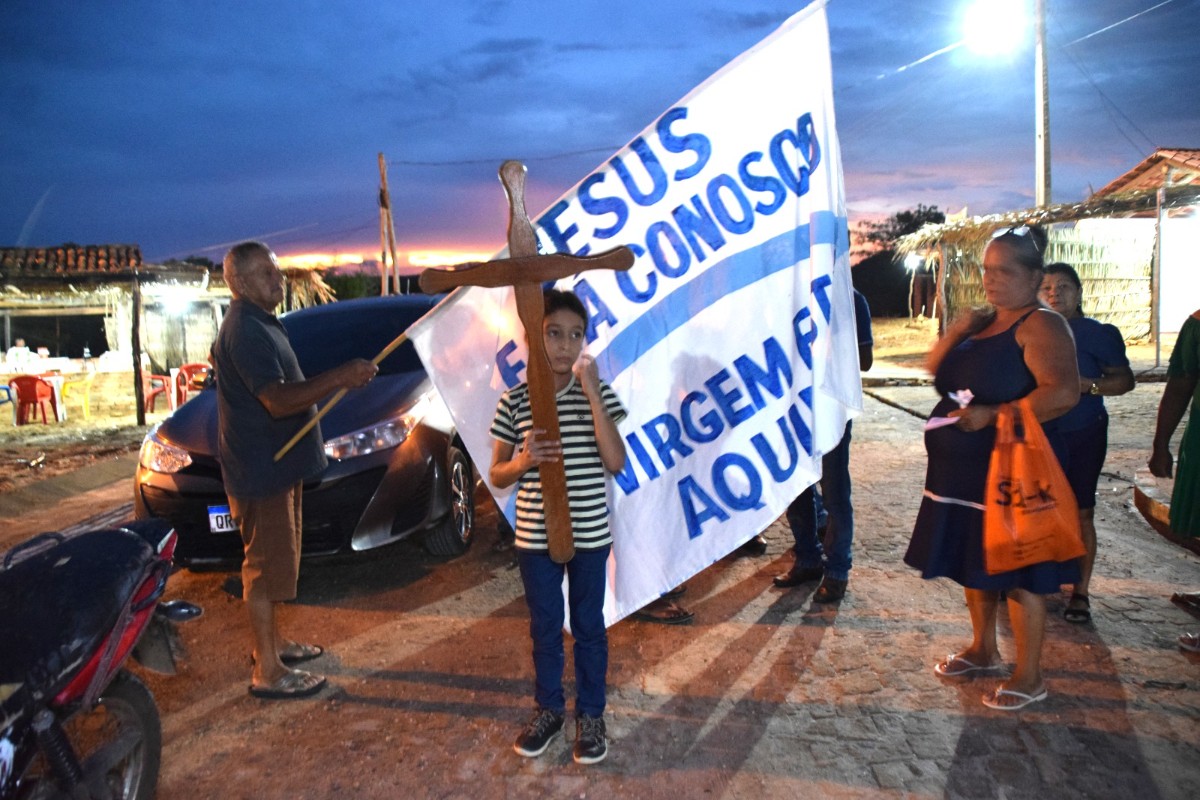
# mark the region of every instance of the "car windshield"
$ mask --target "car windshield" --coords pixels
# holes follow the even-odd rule
[[[337,366],[352,358],[372,359],[400,334],[435,305],[437,298],[413,296],[401,298],[391,297],[365,301],[345,301],[286,315],[281,318],[305,376],[313,376]],[[424,370],[411,343],[405,343],[380,363],[380,374],[385,375]]]

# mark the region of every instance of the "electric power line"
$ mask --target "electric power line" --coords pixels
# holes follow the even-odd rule
[[[505,159],[499,158],[480,159],[440,160],[388,160],[388,165],[432,167],[469,165],[494,164]],[[525,162],[540,162],[602,153],[609,154],[617,150],[619,146],[608,146],[524,158]]]
[[[243,241],[252,240],[269,240],[276,243],[286,243],[303,239],[326,242],[332,241],[334,237],[342,237],[339,242],[349,238],[351,234],[378,226],[377,220],[354,227],[332,232],[318,236],[314,239],[297,235],[302,231],[307,231],[322,224],[315,222],[271,232],[248,236],[238,240],[191,248],[167,256],[165,260],[177,259],[208,252],[225,250]]]
[[[1102,89],[1079,59],[1067,49],[1070,45],[1088,38],[1093,34],[1089,35],[1073,41],[1059,48],[1060,53],[1067,57],[1102,100],[1105,111],[1118,134],[1122,136],[1138,155],[1143,157],[1148,154],[1132,140],[1114,117],[1114,111],[1138,134],[1146,141],[1151,152],[1156,149],[1156,144]],[[1119,22],[1101,29],[1095,33],[1111,29],[1117,25],[1135,18],[1146,12],[1140,12]],[[1167,0],[1153,7],[1155,9],[1174,0]],[[1054,22],[1057,27],[1060,23],[1055,18]]]
[[[1080,42],[1105,32],[1168,4],[1175,0],[1163,0],[1163,1],[1149,8],[1143,10],[1112,24],[1067,43],[1064,47],[1069,47]]]

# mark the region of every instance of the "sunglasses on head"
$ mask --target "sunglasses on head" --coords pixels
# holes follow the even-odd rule
[[[1035,250],[1040,253],[1041,250],[1036,238],[1030,235],[1030,227],[1026,225],[1008,227],[999,229],[992,234],[992,239],[996,239],[1009,234],[1020,237],[1028,237]]]

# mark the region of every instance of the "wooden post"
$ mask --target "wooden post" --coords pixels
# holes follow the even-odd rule
[[[944,333],[948,320],[946,305],[945,285],[948,273],[948,268],[944,244],[939,240],[937,251],[938,255],[938,266],[935,276],[935,306],[938,317],[938,338]]]
[[[913,300],[915,289],[916,268],[909,269],[907,262],[904,267],[908,272],[910,276],[907,301],[909,317],[916,317],[916,315],[913,309]]]
[[[132,337],[134,389],[137,425],[142,428],[146,423],[145,406],[144,383],[141,360],[140,323],[141,305],[140,277],[136,267],[133,272],[134,276],[132,298]]]
[[[1170,175],[1165,169],[1163,182],[1157,190],[1156,195],[1155,236],[1151,268],[1151,288],[1150,331],[1155,344],[1155,367],[1160,367],[1162,362],[1161,353],[1161,274],[1163,205],[1165,197],[1165,187]]]
[[[390,253],[392,282],[395,293],[400,293],[398,266],[396,255],[396,247],[394,225],[394,219],[391,211],[386,162],[384,155],[381,151],[378,155],[378,161],[381,178],[381,207],[386,219],[386,228],[388,249]]]
[[[387,250],[386,227],[386,213],[384,207],[385,200],[381,189],[379,199],[380,213],[379,217],[380,225],[380,258],[379,265],[381,284],[380,296],[388,296],[388,265]]]

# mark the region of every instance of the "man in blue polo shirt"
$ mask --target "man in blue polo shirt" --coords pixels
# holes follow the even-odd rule
[[[273,313],[284,297],[284,279],[271,249],[261,242],[246,242],[233,247],[223,260],[224,277],[233,297],[212,349],[218,401],[218,451],[231,513],[244,541],[243,598],[248,608],[254,642],[251,694],[268,700],[309,696],[323,688],[326,677],[286,666],[315,658],[323,652],[319,646],[286,640],[278,634],[276,604],[296,598],[301,532],[301,497],[303,481],[320,473],[327,463],[317,425],[276,464],[273,455],[315,414],[314,403],[339,390],[363,387],[378,372],[375,364],[358,358],[308,380],[303,375],[284,329]]]

